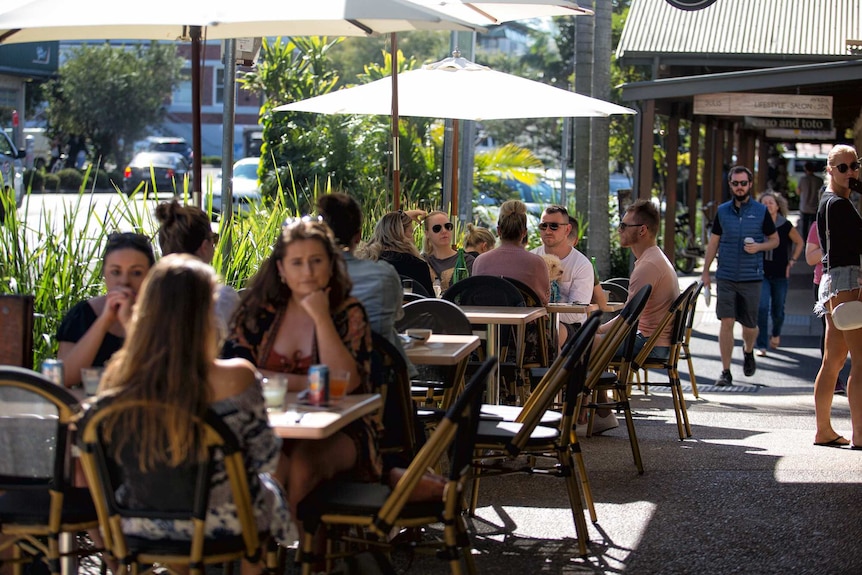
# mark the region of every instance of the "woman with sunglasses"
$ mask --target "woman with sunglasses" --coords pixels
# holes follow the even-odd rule
[[[87,367],[102,367],[123,345],[137,295],[148,272],[155,262],[154,252],[149,239],[142,234],[128,233],[113,233],[108,236],[102,259],[102,270],[107,294],[78,303],[67,312],[58,329],[57,338],[59,345],[57,357],[64,361],[64,385],[70,388],[81,383],[81,369]]]
[[[447,214],[441,211],[431,211],[424,221],[425,236],[423,250],[423,256],[431,269],[432,280],[436,283],[439,279],[441,290],[445,292],[450,285],[459,253],[452,246],[452,238],[454,227]],[[465,261],[467,266],[468,274],[472,274],[472,267],[475,257],[465,253]]]
[[[358,246],[355,253],[357,259],[382,260],[391,264],[396,270],[400,276],[412,279],[423,286],[427,294],[434,294],[429,265],[422,258],[415,244],[413,237],[415,217],[410,214],[425,214],[418,211],[405,212],[400,211],[386,213],[378,222],[369,241]]]
[[[347,393],[370,393],[371,331],[366,313],[359,301],[350,295],[352,285],[335,239],[327,225],[319,221],[305,218],[287,223],[276,241],[271,254],[263,263],[242,296],[233,324],[233,332],[223,348],[223,357],[241,357],[250,361],[265,374],[287,373],[289,391],[306,390],[310,365],[325,364],[331,369],[349,372]],[[318,484],[339,474],[349,472],[356,480],[377,481],[381,473],[381,461],[377,446],[378,429],[372,414],[353,423],[327,439],[286,441],[282,448],[283,455],[277,475],[285,483],[291,511],[295,514],[297,504]]]
[[[163,255],[175,253],[185,253],[193,255],[208,264],[212,263],[218,238],[212,231],[209,216],[199,207],[191,205],[184,206],[175,200],[158,204],[155,214],[160,224],[158,232],[159,243]],[[223,342],[227,335],[229,322],[238,305],[239,297],[236,290],[219,282],[213,309],[218,323],[219,342]]]
[[[862,219],[850,199],[851,181],[858,179],[860,166],[855,148],[847,145],[835,145],[828,155],[827,174],[827,185],[819,204],[816,220],[820,244],[826,248],[822,261],[824,266],[815,313],[826,318],[825,346],[821,367],[815,379],[814,391],[816,426],[814,444],[833,447],[849,445],[862,450],[862,389],[855,387],[862,384],[862,329],[841,331],[832,322],[831,311],[841,303],[860,299],[862,240]],[[847,396],[851,415],[852,435],[849,441],[834,430],[831,424],[831,408],[836,379],[845,362],[848,351],[851,357],[850,375],[847,381]]]

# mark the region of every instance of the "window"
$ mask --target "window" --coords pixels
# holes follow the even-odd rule
[[[17,91],[13,89],[0,88],[0,107],[6,107],[16,109],[18,105]]]
[[[180,74],[180,80],[172,95],[172,104],[183,104],[190,105],[192,102],[192,94],[191,73],[189,69],[183,69]]]
[[[223,67],[219,69],[215,69],[215,83],[214,90],[215,88],[214,102],[217,104],[222,104],[224,100],[224,91],[225,71]]]

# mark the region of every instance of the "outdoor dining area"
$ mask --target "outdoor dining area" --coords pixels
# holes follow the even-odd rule
[[[209,410],[191,426],[203,442],[202,459],[174,465],[159,462],[142,472],[133,471],[142,453],[138,437],[117,435],[118,421],[168,421],[185,417],[171,402],[88,396],[84,388],[68,389],[31,369],[32,301],[25,296],[0,296],[3,313],[17,315],[19,322],[5,322],[0,372],[0,436],[5,456],[0,458],[0,526],[5,542],[0,546],[18,574],[24,564],[43,559],[51,573],[77,573],[80,558],[94,554],[114,572],[118,569],[147,570],[156,565],[202,573],[207,565],[243,562],[273,572],[353,572],[357,557],[384,563],[401,547],[415,551],[427,545],[441,560],[439,572],[475,573],[477,558],[471,546],[477,507],[489,504],[487,489],[499,476],[522,475],[537,485],[555,477],[565,484],[572,524],[557,526],[573,535],[572,558],[585,558],[593,554],[587,521],[599,522],[589,472],[579,441],[590,437],[590,426],[575,434],[579,414],[610,406],[624,417],[636,473],[645,472],[629,401],[633,387],[670,386],[680,440],[691,436],[677,365],[685,357],[700,284],[692,283],[666,313],[662,326],[673,325],[673,344],[668,358],[648,359],[654,340],[634,355],[632,343],[650,288],[607,306],[579,302],[542,304],[526,285],[500,277],[475,276],[456,282],[438,298],[405,293],[404,314],[396,325],[404,353],[379,333],[372,334],[370,390],[332,395],[311,405],[308,395],[269,375],[261,384],[269,427],[281,441],[321,444],[368,417],[377,425],[384,468],[399,467],[401,474],[371,483],[338,476],[318,484],[292,509],[298,543],[285,546],[255,519],[256,481],[250,480],[238,438],[219,413]],[[208,501],[220,476],[238,516],[239,532],[223,535],[208,529]],[[140,521],[184,522],[187,537],[152,540],[126,531]],[[586,313],[587,319],[565,343],[556,341],[559,313]],[[617,314],[622,319],[594,345],[600,322]],[[648,368],[665,371],[668,381],[653,382],[640,375]],[[121,497],[131,482],[140,482],[133,501]],[[538,333],[538,348],[526,353],[531,329]],[[597,403],[598,390],[611,391],[612,403]],[[440,482],[428,491],[429,478]]]

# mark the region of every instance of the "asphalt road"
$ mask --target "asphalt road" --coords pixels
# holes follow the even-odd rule
[[[94,220],[121,231],[129,231],[138,226],[127,214],[132,214],[134,219],[143,223],[143,233],[152,234],[157,228],[153,214],[157,202],[169,199],[173,196],[167,193],[158,194],[158,198],[144,198],[142,194],[138,194],[131,198],[113,191],[98,191],[81,194],[73,193],[34,193],[25,197],[18,211],[20,219],[32,230],[50,229],[56,232],[65,228],[64,221],[74,216],[75,229],[80,231],[86,228],[90,219],[90,226],[95,224]],[[204,182],[215,176],[221,169],[205,166],[203,176]],[[129,209],[121,209],[126,204]]]

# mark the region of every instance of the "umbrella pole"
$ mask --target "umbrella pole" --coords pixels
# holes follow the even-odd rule
[[[460,137],[459,132],[459,119],[453,119],[452,155],[452,165],[451,206],[450,214],[457,218],[459,213],[459,186],[459,141]]]
[[[191,41],[192,111],[192,128],[193,172],[192,193],[194,206],[202,206],[201,182],[202,178],[202,160],[201,149],[202,145],[201,124],[201,26],[190,26]]]
[[[393,32],[391,35],[391,54],[392,70],[391,72],[392,84],[391,108],[392,106],[391,119],[392,157],[392,177],[393,209],[396,211],[400,209],[400,140],[399,121],[398,98],[398,59],[397,34]]]

